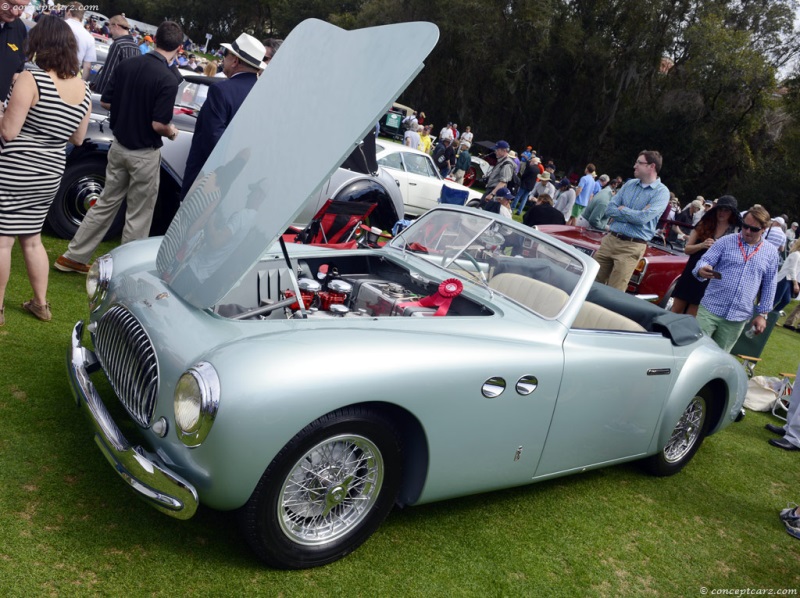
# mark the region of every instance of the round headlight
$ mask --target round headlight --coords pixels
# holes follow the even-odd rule
[[[206,362],[201,362],[186,371],[180,378],[176,387],[174,397],[174,411],[177,435],[186,445],[192,447],[200,445],[208,434],[218,409],[220,389],[219,380],[215,370],[212,365]]]
[[[113,269],[113,261],[110,255],[107,254],[95,260],[87,274],[86,283],[86,289],[89,300],[90,311],[94,311],[100,306],[106,295],[109,287]]]

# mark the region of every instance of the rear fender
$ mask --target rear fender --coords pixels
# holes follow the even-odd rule
[[[710,339],[703,338],[698,345],[687,357],[667,400],[649,451],[650,455],[658,452],[668,441],[677,422],[693,397],[704,388],[708,388],[713,398],[708,415],[707,431],[709,435],[721,430],[735,420],[743,403],[747,385],[746,375],[741,365],[731,355],[723,353]]]

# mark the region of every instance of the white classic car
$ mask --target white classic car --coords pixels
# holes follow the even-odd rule
[[[465,200],[462,205],[475,204],[481,199],[481,194],[453,181],[444,179],[439,172],[431,156],[419,150],[395,143],[380,140],[376,144],[378,164],[384,168],[396,181],[402,193],[406,216],[418,216],[438,205],[443,185],[464,193]]]

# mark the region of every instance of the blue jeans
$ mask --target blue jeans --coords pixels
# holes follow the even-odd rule
[[[773,311],[780,311],[791,302],[792,298],[791,294],[793,286],[793,281],[791,281],[787,278],[786,278],[777,283],[774,302]]]
[[[517,214],[521,214],[527,202],[527,198],[531,191],[520,187],[515,198],[511,208],[512,213],[517,209],[517,205],[521,203],[517,212]]]

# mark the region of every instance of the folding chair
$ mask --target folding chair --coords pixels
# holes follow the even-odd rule
[[[746,334],[749,324],[744,329],[730,353],[736,356],[743,360],[748,377],[752,377],[757,363],[761,361],[760,356],[774,328],[779,317],[778,312],[771,311],[767,317],[767,325],[763,333],[750,338]],[[758,313],[754,311],[754,316]]]
[[[328,199],[305,229],[293,235],[291,233],[286,237],[293,237],[287,240],[303,244],[325,245],[336,248],[354,248],[358,245],[354,237],[361,224],[372,212],[377,207],[377,203],[372,203],[349,201],[340,201]]]
[[[445,184],[443,184],[439,199],[439,204],[465,205],[469,196],[469,192],[466,190],[461,190],[452,188]]]
[[[790,401],[793,389],[793,381],[796,375],[792,373],[780,373],[782,380],[778,393],[778,397],[772,408],[772,414],[779,419],[786,421]]]

